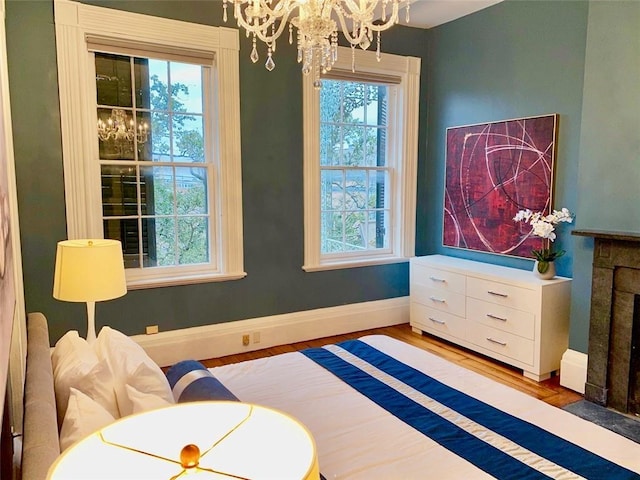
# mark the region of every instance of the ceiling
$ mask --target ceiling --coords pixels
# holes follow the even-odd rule
[[[424,28],[430,28],[467,15],[500,2],[503,0],[414,0],[411,3],[409,24],[405,20],[405,12],[403,8],[400,13],[400,23],[413,27]]]

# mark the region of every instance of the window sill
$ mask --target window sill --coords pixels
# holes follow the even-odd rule
[[[137,279],[133,280],[127,280],[127,286],[128,290],[135,290],[173,286],[185,285],[216,282],[229,281],[241,279],[247,276],[246,272],[231,272],[222,274],[200,274],[178,275],[170,277]]]
[[[306,272],[310,272],[354,268],[387,264],[398,263],[408,263],[409,258],[393,256],[395,257],[373,258],[362,259],[360,260],[352,259],[341,261],[334,261],[313,265],[305,265],[301,268]]]

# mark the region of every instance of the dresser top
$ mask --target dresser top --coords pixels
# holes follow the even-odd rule
[[[570,278],[562,277],[557,276],[550,280],[544,280],[537,277],[532,270],[526,270],[502,266],[464,259],[442,255],[428,255],[430,256],[413,257],[410,262],[419,265],[426,265],[451,271],[465,275],[476,275],[497,281],[507,281],[527,285],[550,285],[570,281]]]

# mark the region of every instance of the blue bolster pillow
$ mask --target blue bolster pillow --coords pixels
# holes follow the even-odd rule
[[[174,365],[167,370],[166,375],[172,390],[176,402],[183,402],[207,400],[221,400],[236,401],[239,399],[232,393],[203,365],[199,362],[194,360],[185,360]]]

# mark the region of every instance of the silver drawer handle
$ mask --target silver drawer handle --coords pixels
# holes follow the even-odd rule
[[[491,295],[497,296],[505,298],[509,297],[508,296],[507,294],[502,293],[489,290],[487,293]]]
[[[497,320],[504,321],[506,322],[507,320],[507,318],[500,317],[489,313],[490,314],[486,314],[487,317]]]
[[[437,282],[445,283],[447,281],[444,279],[432,276],[429,276],[430,280]]]
[[[490,342],[501,345],[501,346],[505,346],[508,344],[505,342],[499,341],[494,339],[490,337],[485,338]]]
[[[430,296],[429,299],[435,302],[442,303],[446,303],[446,301],[445,299],[441,299],[433,296]]]
[[[435,319],[431,317],[428,317],[429,320],[433,322],[441,325],[445,325],[446,322],[441,320]]]

